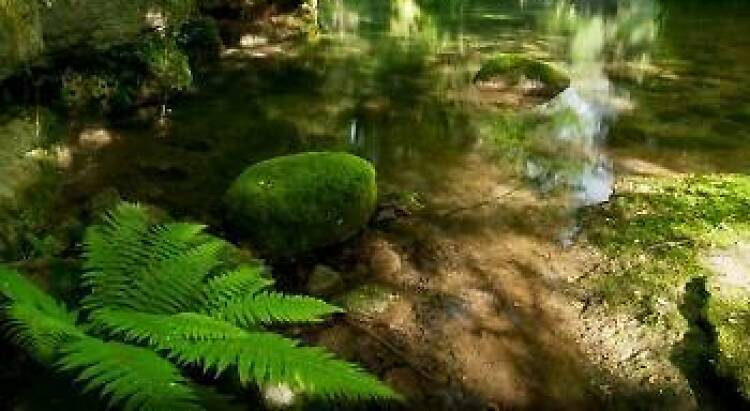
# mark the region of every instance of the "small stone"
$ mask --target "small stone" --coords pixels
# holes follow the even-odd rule
[[[101,148],[111,143],[114,139],[110,131],[102,127],[93,127],[82,130],[79,136],[79,141],[82,146],[86,148],[95,149]]]
[[[384,240],[375,242],[370,248],[369,266],[374,276],[379,278],[390,279],[396,274],[400,272],[402,267],[401,257],[398,253],[394,251],[392,245],[388,242]]]
[[[307,291],[312,295],[322,297],[334,295],[342,290],[344,284],[341,274],[326,265],[316,265],[308,280],[307,285]]]

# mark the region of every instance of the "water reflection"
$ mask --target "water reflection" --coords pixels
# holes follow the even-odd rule
[[[717,75],[711,61],[672,71],[692,83],[680,83],[679,94],[659,88],[675,84],[651,78],[658,64],[673,59],[662,46],[669,38],[662,11],[656,0],[534,0],[506,2],[491,0],[412,0],[384,1],[326,0],[319,3],[320,40],[272,58],[250,59],[238,55],[227,58],[200,83],[200,94],[175,102],[169,125],[160,129],[166,138],[153,142],[154,127],[126,127],[116,133],[124,138],[102,150],[103,173],[130,192],[148,191],[145,199],[186,208],[194,206],[184,193],[195,193],[195,206],[200,207],[208,189],[218,198],[225,183],[245,165],[269,156],[310,149],[350,150],[375,161],[384,182],[438,188],[451,167],[461,167],[463,155],[480,153],[491,164],[527,181],[542,194],[565,196],[574,207],[604,201],[612,191],[613,178],[611,153],[604,149],[613,142],[619,144],[636,134],[649,136],[633,141],[646,151],[648,137],[667,141],[667,135],[685,129],[719,128],[732,133],[748,117],[746,105],[731,108],[731,117],[716,120],[706,107],[692,109],[693,118],[701,114],[701,124],[682,120],[682,112],[675,112],[675,102],[691,90],[705,90],[716,83],[699,73],[689,77],[686,72],[700,68]],[[564,66],[571,76],[571,88],[539,107],[492,105],[471,81],[483,61],[498,53],[515,53]],[[749,76],[740,69],[727,73],[709,105],[728,92],[726,84],[736,85]],[[186,170],[158,175],[186,175],[181,181],[160,181],[152,170],[178,167]],[[18,36],[20,26],[2,25],[4,37]],[[692,33],[702,45],[712,44],[710,37]],[[124,152],[142,164],[124,165]],[[741,89],[728,94],[742,104]],[[739,49],[742,41],[726,42]],[[201,174],[191,175],[190,169],[203,170]],[[118,119],[118,124],[132,124],[126,119]]]
[[[566,33],[569,39],[569,69],[572,86],[539,110],[550,119],[542,127],[541,133],[548,139],[542,140],[544,144],[564,144],[568,149],[556,151],[557,162],[546,158],[528,158],[526,165],[526,175],[547,190],[559,185],[567,185],[576,204],[589,205],[607,200],[612,193],[614,180],[611,162],[603,150],[609,126],[616,120],[618,114],[629,109],[632,105],[626,92],[617,88],[607,75],[607,68],[613,65],[629,64],[630,60],[645,61],[649,60],[649,48],[657,38],[659,23],[658,7],[654,1],[646,0],[593,2],[560,0],[546,15],[547,27],[554,33]],[[574,158],[561,162],[561,153],[573,153]]]

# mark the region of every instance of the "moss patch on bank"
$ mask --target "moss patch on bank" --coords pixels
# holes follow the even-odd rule
[[[660,179],[648,178],[629,178],[618,183],[617,194],[608,204],[584,211],[585,232],[588,242],[601,250],[608,259],[600,272],[586,279],[588,288],[606,305],[614,309],[623,309],[635,314],[644,322],[656,326],[663,338],[676,344],[675,349],[683,356],[698,353],[716,353],[709,356],[676,359],[695,369],[696,362],[708,359],[705,366],[714,367],[719,375],[737,380],[739,391],[750,399],[750,349],[747,342],[750,337],[750,293],[746,291],[739,296],[736,292],[728,293],[718,280],[721,275],[706,264],[704,255],[740,243],[750,235],[750,177],[741,175],[713,174]],[[707,294],[705,307],[693,307],[690,303],[693,298],[691,287],[697,281],[706,285],[703,292]],[[689,338],[701,323],[701,338]],[[693,311],[700,312],[697,316],[685,314]]]
[[[697,256],[704,250],[727,245],[750,231],[750,177],[735,175],[705,175],[666,179],[630,178],[618,184],[617,193],[609,203],[586,212],[584,222],[588,241],[602,250],[609,259],[605,274],[591,279],[601,298],[610,305],[630,307],[636,309],[643,319],[667,319],[678,312],[675,304],[680,300],[686,284],[695,277],[709,275]]]
[[[713,327],[716,335],[716,345],[718,349],[717,370],[720,375],[734,379],[737,383],[738,389],[745,399],[750,400],[750,346],[748,342],[750,338],[750,292],[746,291],[742,293],[726,293],[719,289],[712,287],[707,306],[707,314],[708,320]]]

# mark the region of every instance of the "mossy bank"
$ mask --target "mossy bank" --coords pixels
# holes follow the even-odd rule
[[[706,262],[709,255],[722,252],[743,243],[750,233],[750,176],[714,174],[701,176],[685,176],[661,179],[649,178],[627,178],[618,184],[617,194],[608,204],[584,211],[584,231],[587,242],[603,251],[608,260],[597,274],[585,280],[592,296],[610,309],[628,312],[661,332],[675,346],[675,361],[692,363],[703,360],[719,366],[711,372],[738,380],[745,397],[750,391],[750,355],[740,342],[750,337],[747,310],[748,291],[730,297],[719,286],[721,274]],[[713,353],[720,358],[689,358],[690,353]],[[701,338],[690,338],[697,330],[707,335]],[[707,298],[697,299],[694,293],[707,294]],[[696,364],[688,364],[686,375]],[[695,290],[695,284],[703,284],[700,290]],[[701,307],[690,303],[701,300]],[[702,347],[690,347],[693,343]]]

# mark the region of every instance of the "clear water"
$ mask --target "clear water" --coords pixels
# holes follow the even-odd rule
[[[105,127],[112,139],[97,150],[78,150],[72,167],[90,167],[86,174],[93,187],[114,186],[126,196],[166,205],[174,210],[217,212],[221,191],[244,166],[269,156],[305,150],[346,150],[365,156],[377,165],[384,185],[393,190],[429,190],[468,153],[479,153],[508,167],[511,173],[537,187],[541,193],[567,191],[573,204],[591,204],[607,199],[617,172],[745,170],[750,107],[747,27],[748,7],[731,3],[708,7],[646,0],[613,1],[467,1],[425,2],[402,0],[392,2],[328,0],[320,4],[319,34],[313,43],[288,46],[279,53],[266,49],[234,52],[210,72],[200,75],[196,93],[169,103],[167,120],[156,125],[132,124],[127,118],[109,122],[70,121],[61,133],[73,144],[80,134]],[[543,106],[498,107],[487,101],[470,81],[483,60],[497,52],[520,52],[565,67],[573,77],[572,88]],[[541,124],[525,127],[517,113],[541,113]],[[14,116],[5,120],[4,138],[12,138]],[[508,123],[524,128],[522,137],[509,136]]]

